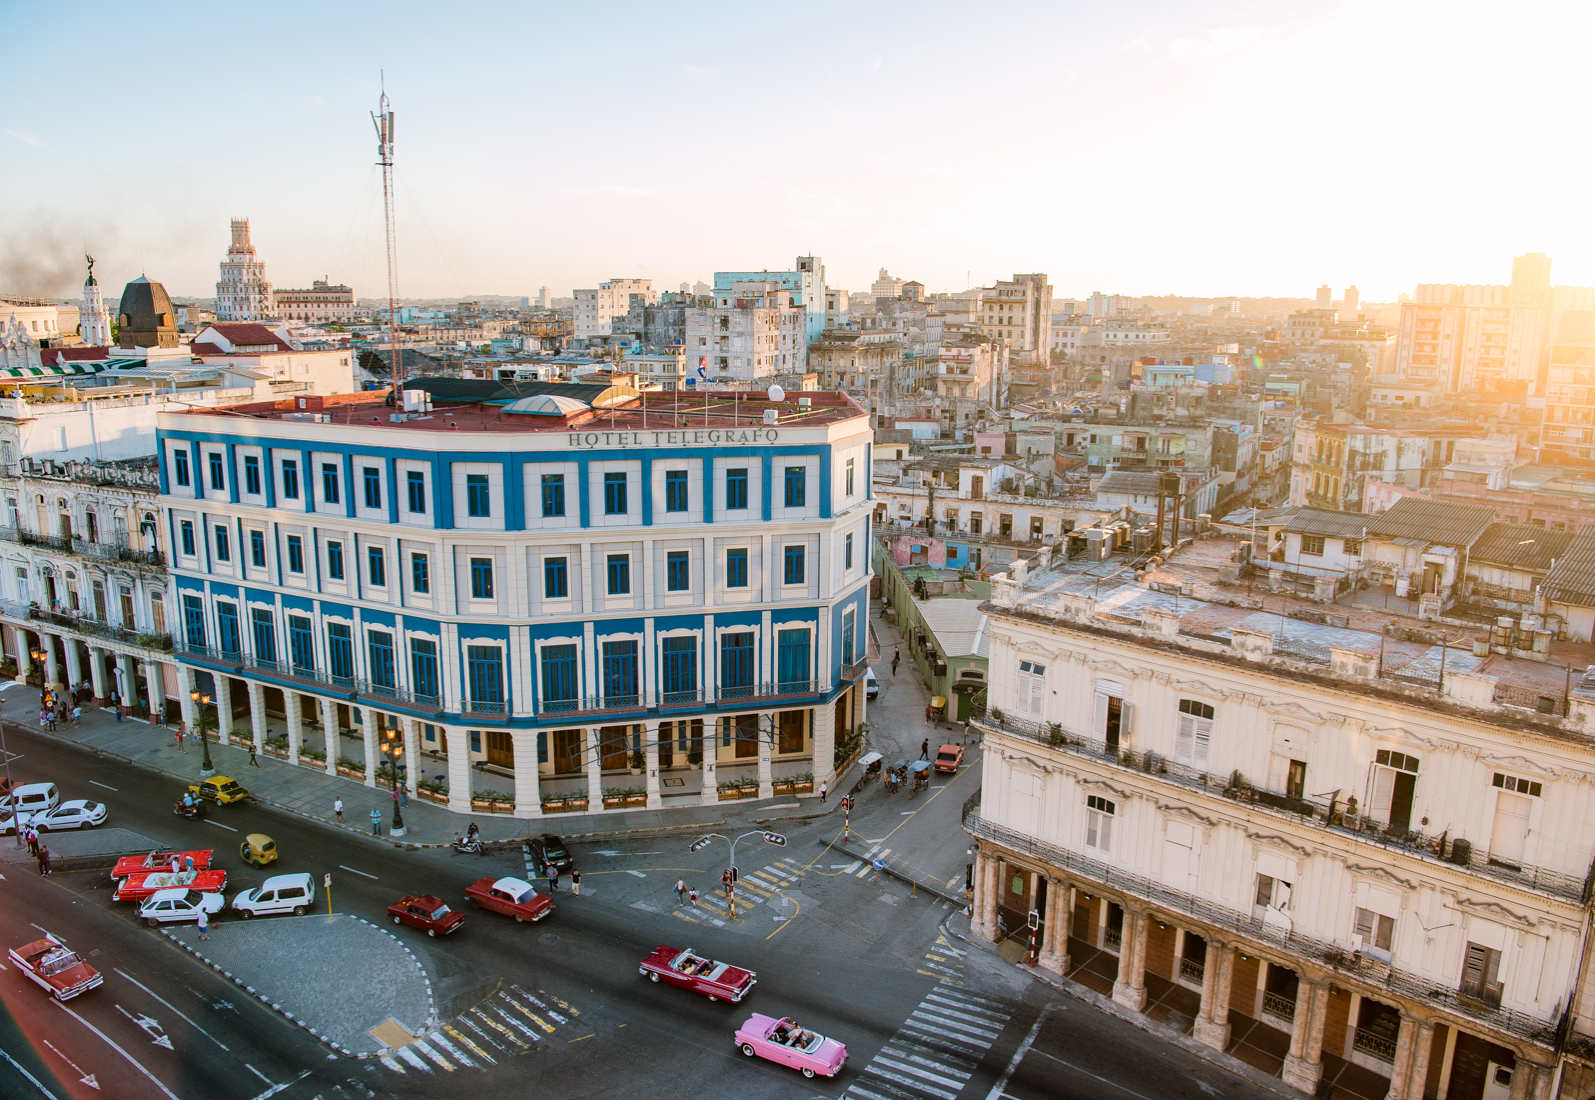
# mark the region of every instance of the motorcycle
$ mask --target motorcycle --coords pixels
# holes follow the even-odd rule
[[[486,849],[482,844],[479,837],[475,835],[470,835],[458,838],[452,843],[455,851],[464,854],[486,855]]]
[[[180,800],[174,804],[174,815],[189,819],[204,819],[206,815],[204,803],[197,800],[190,804]]]

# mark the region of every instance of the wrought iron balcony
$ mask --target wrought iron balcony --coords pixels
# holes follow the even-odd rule
[[[541,700],[537,709],[540,717],[572,717],[643,713],[646,709],[640,696],[634,695],[616,695],[612,696],[591,696],[560,700]]]
[[[508,715],[508,703],[501,701],[465,700],[462,704],[462,714],[478,718],[495,718],[503,721]]]

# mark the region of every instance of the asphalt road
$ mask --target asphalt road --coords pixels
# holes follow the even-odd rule
[[[690,834],[571,846],[584,873],[583,897],[571,897],[564,882],[552,916],[533,926],[468,908],[462,889],[480,875],[527,874],[518,848],[474,858],[442,850],[410,851],[248,803],[214,809],[207,822],[184,822],[170,813],[177,791],[169,779],[13,727],[7,731],[17,781],[55,780],[66,798],[94,796],[110,806],[110,821],[177,848],[212,847],[229,874],[229,896],[277,871],[334,875],[334,908],[378,921],[403,893],[434,892],[468,914],[462,931],[436,941],[411,928],[394,930],[427,966],[447,1040],[475,1065],[340,1057],[134,920],[131,905],[112,902],[104,873],[61,873],[40,880],[27,864],[5,865],[0,925],[8,948],[38,937],[37,926],[58,934],[107,975],[106,985],[60,1007],[11,969],[0,974],[0,1051],[0,1095],[32,1095],[24,1070],[53,1096],[245,1100],[472,1094],[485,1100],[536,1093],[550,1097],[849,1096],[945,1100],[992,1096],[1001,1083],[1014,1098],[1103,1093],[1104,1079],[1133,1097],[1192,1096],[1198,1074],[1233,1097],[1267,1095],[1109,1016],[1062,997],[991,958],[970,953],[940,929],[951,906],[919,895],[817,842],[838,829],[834,818],[770,823],[789,837],[783,849],[743,839],[736,920],[712,892],[727,858],[725,843],[689,853]],[[806,1081],[791,1070],[740,1055],[731,1035],[750,1012],[786,1015],[849,1046],[849,1061],[838,1079]],[[719,1003],[640,977],[636,963],[660,944],[685,947],[758,971],[759,986],[743,1007]],[[270,873],[244,867],[236,857],[238,840],[251,830],[270,834],[283,854]],[[726,808],[728,837],[761,828],[738,818],[773,811]],[[679,876],[705,893],[697,907],[678,904],[671,887]]]

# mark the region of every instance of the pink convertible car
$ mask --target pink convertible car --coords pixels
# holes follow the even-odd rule
[[[744,1054],[749,1057],[757,1056],[797,1069],[806,1077],[812,1078],[817,1074],[833,1078],[846,1061],[847,1051],[843,1044],[803,1028],[790,1018],[776,1018],[754,1013],[738,1030],[734,1040]]]

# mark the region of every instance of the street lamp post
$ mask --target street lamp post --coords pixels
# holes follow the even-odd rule
[[[205,715],[204,708],[210,704],[210,698],[208,694],[203,694],[197,690],[191,690],[190,695],[195,704],[198,718],[198,734],[202,749],[201,779],[208,779],[216,774],[209,752],[205,728]]]
[[[398,739],[398,730],[388,729],[381,745],[381,749],[388,762],[394,785],[393,812],[392,824],[389,831],[389,836],[403,836],[407,832],[402,816],[400,785],[401,781],[398,770],[400,760],[404,752],[404,746]]]
[[[783,847],[787,844],[784,835],[770,831],[754,830],[732,839],[720,834],[708,834],[698,839],[689,847],[689,851],[695,852],[705,847],[714,839],[719,839],[727,842],[730,849],[730,862],[727,869],[731,877],[728,883],[727,898],[731,918],[735,920],[734,885],[738,876],[735,857],[736,845],[742,839],[761,834],[766,843]]]
[[[49,653],[41,646],[29,649],[30,656],[40,669],[41,685],[41,692],[49,690],[47,663]]]

